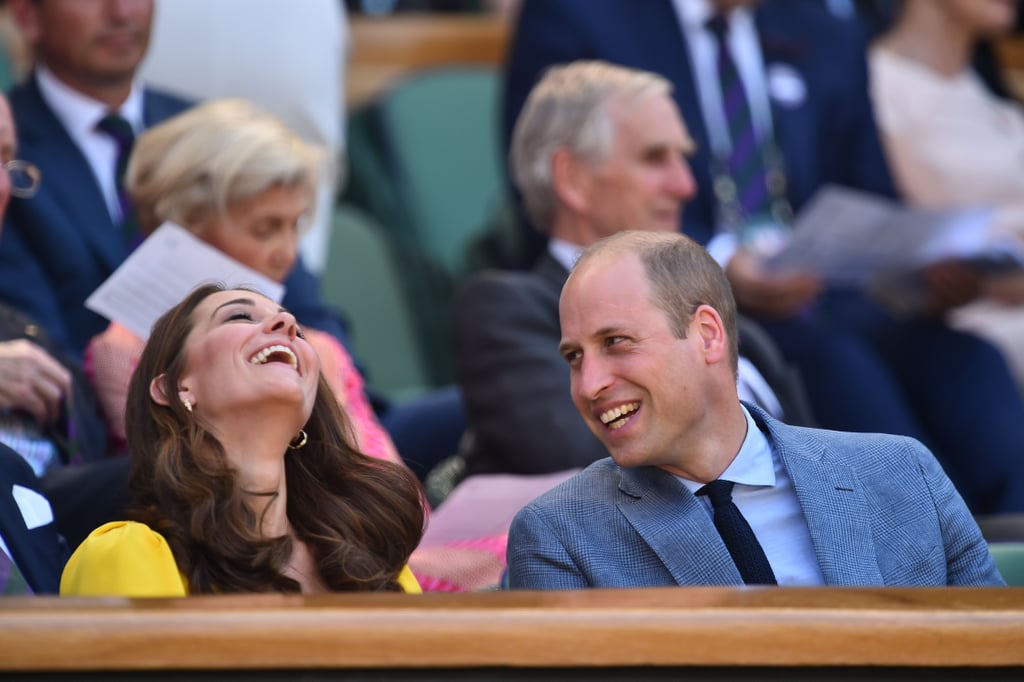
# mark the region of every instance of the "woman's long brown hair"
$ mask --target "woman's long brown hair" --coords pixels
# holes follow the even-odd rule
[[[264,538],[260,532],[260,520],[252,510],[220,443],[173,397],[178,395],[178,381],[185,367],[187,338],[193,326],[193,311],[206,297],[225,289],[218,285],[203,285],[161,317],[155,325],[130,383],[126,413],[127,438],[133,462],[130,486],[139,506],[135,516],[165,537],[192,593],[223,592],[299,592],[299,583],[281,573],[293,549],[288,537]],[[327,383],[321,375],[314,407],[305,428],[309,442],[300,450],[286,450],[287,516],[297,536],[309,546],[323,581],[331,590],[346,591],[400,590],[396,578],[422,536],[425,512],[419,483],[409,469],[364,455],[353,448],[349,425]],[[150,381],[162,374],[169,405],[159,405],[150,397]]]

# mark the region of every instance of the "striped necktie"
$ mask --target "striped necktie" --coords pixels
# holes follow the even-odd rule
[[[751,110],[744,85],[728,44],[728,20],[722,15],[715,15],[706,25],[717,41],[717,66],[724,116],[731,142],[731,150],[725,161],[726,169],[734,184],[736,201],[744,219],[768,213],[772,199],[768,191],[768,175],[764,160],[765,156],[764,142],[758,139]]]

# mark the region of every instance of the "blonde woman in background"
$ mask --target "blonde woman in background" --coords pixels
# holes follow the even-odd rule
[[[278,282],[283,282],[296,262],[299,239],[311,217],[311,210],[324,160],[323,150],[301,140],[275,117],[243,99],[211,100],[146,131],[136,142],[124,180],[135,206],[141,232],[148,234],[167,221],[177,223],[237,261]],[[395,462],[401,461],[388,434],[379,424],[366,397],[363,380],[342,344],[330,334],[305,328],[307,338],[320,357],[323,374],[353,426],[356,448],[369,455]],[[145,342],[121,325],[114,323],[92,340],[86,352],[86,369],[92,378],[114,438],[125,442],[125,403],[130,379]]]

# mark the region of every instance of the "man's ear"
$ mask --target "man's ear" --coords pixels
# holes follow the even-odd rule
[[[566,147],[560,147],[553,154],[551,160],[552,188],[559,200],[573,211],[579,213],[585,212],[590,205],[590,192],[592,171],[587,163]]]
[[[707,305],[700,305],[695,312],[691,321],[690,332],[698,335],[703,345],[704,357],[707,364],[714,364],[728,359],[728,340],[724,325],[720,316],[715,309]]]
[[[166,375],[163,373],[153,379],[150,384],[149,391],[152,400],[159,405],[168,406],[170,402],[166,394],[165,387],[165,383]]]

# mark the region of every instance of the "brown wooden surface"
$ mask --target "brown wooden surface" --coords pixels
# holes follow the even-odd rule
[[[380,18],[350,17],[352,45],[347,84],[347,100],[350,108],[364,102],[396,79],[412,70],[456,64],[480,64],[497,66],[503,62],[508,36],[508,20],[498,15],[401,14]]]
[[[547,593],[499,593],[412,595],[336,595],[306,598],[270,595],[202,597],[170,600],[80,599],[33,597],[0,599],[0,671],[201,669],[615,666],[1024,666],[1024,588],[945,589],[685,588]]]
[[[1003,70],[1007,85],[1015,96],[1019,98],[1024,98],[1024,36],[1013,35],[996,41],[995,48],[997,58]]]

